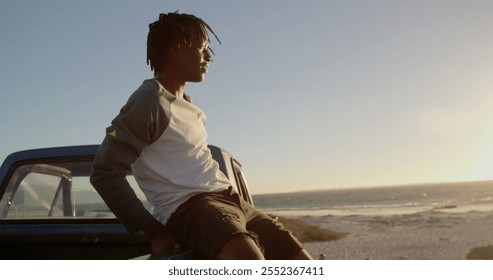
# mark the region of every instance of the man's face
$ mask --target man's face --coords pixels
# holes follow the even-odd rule
[[[203,81],[208,70],[209,62],[213,59],[209,51],[209,45],[207,39],[201,40],[196,39],[192,42],[191,46],[185,44],[181,44],[177,51],[175,58],[175,70],[178,75],[183,82],[199,82]]]

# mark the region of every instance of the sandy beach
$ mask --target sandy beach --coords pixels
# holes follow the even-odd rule
[[[490,208],[482,211],[444,207],[446,208],[413,213],[377,212],[351,213],[303,212],[279,212],[273,214],[298,218],[308,223],[335,231],[349,233],[343,240],[327,242],[309,242],[305,244],[307,250],[315,257],[324,254],[327,260],[364,260],[368,259],[377,260],[453,260],[476,259],[493,259],[493,212]]]

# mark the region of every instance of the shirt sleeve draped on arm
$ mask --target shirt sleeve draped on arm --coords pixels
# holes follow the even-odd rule
[[[96,155],[93,165],[91,177],[91,182],[108,206],[116,216],[125,226],[130,233],[134,233],[145,228],[152,220],[154,216],[143,206],[125,177],[131,172],[131,166],[139,156],[142,150],[157,139],[162,133],[169,122],[159,102],[160,98],[156,90],[151,86],[142,85],[129,99],[127,103],[121,110],[119,115],[112,121],[112,125],[107,128],[105,137]]]

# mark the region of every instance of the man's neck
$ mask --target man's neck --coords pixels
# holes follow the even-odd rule
[[[179,82],[171,76],[170,75],[166,75],[163,73],[158,73],[156,76],[156,80],[170,93],[174,95],[179,98],[183,98],[185,90],[187,83],[185,82]]]

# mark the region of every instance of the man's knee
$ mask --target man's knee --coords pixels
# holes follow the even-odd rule
[[[290,230],[286,228],[283,224],[276,219],[268,218],[255,221],[257,222],[249,227],[253,232],[257,233],[259,237],[259,241],[265,249],[264,256],[267,259],[281,260],[286,259],[295,259],[304,255],[300,253],[303,249],[303,244],[294,236]]]
[[[246,234],[239,234],[232,237],[227,241],[225,243],[216,255],[216,259],[242,259],[246,260],[253,259],[264,259],[264,257],[261,250],[257,244],[252,237]]]

